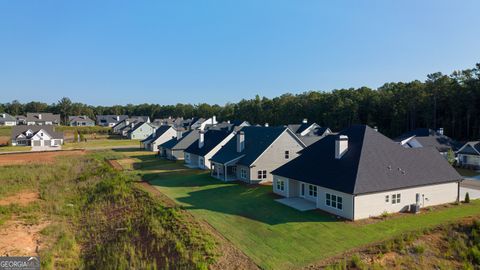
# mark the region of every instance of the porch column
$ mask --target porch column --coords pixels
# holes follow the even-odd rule
[[[225,163],[224,168],[224,177],[225,181],[229,180],[227,178],[227,166]]]

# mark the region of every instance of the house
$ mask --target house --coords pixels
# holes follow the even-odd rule
[[[151,151],[159,151],[159,146],[164,143],[171,139],[176,138],[177,134],[177,132],[172,126],[164,125],[159,127],[158,127],[155,132],[141,142],[145,149]]]
[[[480,169],[480,141],[470,141],[465,144],[456,152],[459,165],[464,166],[469,166],[475,169]]]
[[[188,167],[204,169],[210,169],[211,167],[210,158],[218,152],[222,146],[226,144],[229,141],[235,136],[235,132],[228,129],[220,129],[218,130],[212,129],[205,131],[201,129],[198,133],[198,139],[193,143],[184,151],[185,153],[184,157],[185,163]]]
[[[212,168],[212,176],[224,181],[241,180],[250,183],[271,182],[273,178],[270,172],[294,158],[298,156],[298,152],[306,146],[303,143],[290,129],[283,127],[264,127],[246,126],[236,133],[235,138],[229,141],[211,158]]]
[[[143,140],[155,133],[157,127],[152,125],[151,123],[144,122],[140,122],[136,124],[128,131],[127,136],[130,139],[139,140]]]
[[[87,116],[85,115],[81,115],[83,116],[69,116],[69,120],[68,121],[70,126],[95,126],[95,121],[94,121]]]
[[[171,139],[160,145],[159,152],[160,156],[170,160],[184,160],[184,151],[192,144],[197,140],[198,136],[199,130],[195,130],[187,131],[177,130],[177,134],[176,137]]]
[[[112,133],[117,134],[119,134],[123,136],[127,136],[127,134],[136,124],[141,123],[150,123],[150,118],[147,116],[133,116],[128,118],[127,118],[115,124],[112,128]]]
[[[363,125],[355,125],[335,135],[329,135],[302,151],[300,156],[273,171],[274,178],[273,185],[273,192],[287,198],[280,201],[288,204],[292,201],[298,200],[311,206],[347,219],[355,220],[378,216],[384,213],[393,213],[409,210],[417,210],[424,207],[455,202],[458,200],[461,177],[451,165],[432,147],[413,148],[405,148],[370,127]]]
[[[157,126],[162,126],[164,125],[176,127],[181,127],[182,125],[183,119],[182,117],[178,118],[175,118],[170,117],[161,119],[156,119],[152,122]]]
[[[308,119],[304,119],[301,124],[290,124],[286,126],[299,137],[298,138],[307,146],[308,146],[316,142],[332,132],[329,128],[325,127],[321,127],[321,126],[315,123],[308,123]]]
[[[17,121],[16,118],[6,113],[0,113],[0,126],[13,126],[17,125]]]
[[[212,117],[207,119],[203,118],[197,118],[192,121],[189,128],[192,130],[195,129],[199,129],[204,130],[207,125],[215,125],[218,123],[215,116]]]
[[[97,115],[96,117],[97,125],[101,126],[112,127],[116,125],[118,123],[128,118],[128,116],[126,115]]]
[[[62,132],[56,132],[52,125],[20,125],[13,128],[11,137],[13,146],[21,145],[24,146],[32,146],[32,149],[37,148],[43,148],[60,147],[63,143],[64,138]]]
[[[16,115],[18,116],[13,116],[16,118],[17,124],[18,125],[26,125],[26,116],[20,115]]]
[[[27,113],[26,120],[26,124],[29,125],[60,125],[61,123],[61,118],[59,114],[45,113]]]
[[[419,128],[403,134],[396,138],[395,137],[395,141],[399,143],[403,146],[407,148],[432,147],[436,148],[445,158],[449,150],[455,151],[459,149],[459,144],[444,134],[443,128],[441,128],[436,131],[426,128]]]

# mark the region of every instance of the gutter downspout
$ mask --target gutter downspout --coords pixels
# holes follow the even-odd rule
[[[352,198],[352,221],[356,220],[355,219],[355,201],[356,195],[353,195]]]
[[[464,179],[462,179],[458,181],[457,194],[457,204],[459,204],[461,200],[460,199],[460,185],[463,180]]]

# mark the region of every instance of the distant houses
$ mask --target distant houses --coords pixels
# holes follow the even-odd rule
[[[87,116],[86,115],[83,115],[79,116],[69,116],[68,120],[68,124],[71,126],[82,127],[87,126],[92,127],[90,126],[95,126],[95,121],[94,121]]]
[[[25,121],[27,125],[60,125],[61,123],[61,119],[60,114],[44,113],[27,113]]]
[[[431,129],[425,128],[419,128],[405,133],[394,139],[399,143],[403,146],[407,148],[433,147],[445,157],[449,151],[456,151],[459,147],[458,143],[453,140],[449,137],[443,134],[445,129],[441,128],[435,131]]]
[[[271,182],[273,179],[271,172],[282,165],[299,155],[298,152],[306,147],[303,143],[290,129],[283,127],[262,127],[246,126],[236,133],[235,138],[226,143],[210,160],[212,164],[212,176],[225,181],[241,180],[250,183]]]
[[[52,148],[60,148],[63,143],[64,138],[62,132],[56,132],[54,127],[51,125],[20,125],[14,127],[12,131],[11,142],[13,146],[31,146],[33,150],[48,150]]]
[[[118,123],[128,118],[128,116],[126,115],[97,115],[96,118],[96,122],[98,126],[111,127],[115,126]]]
[[[13,126],[17,125],[17,121],[16,118],[6,113],[0,113],[0,126]]]
[[[458,165],[463,166],[470,167],[473,169],[480,169],[480,141],[471,141],[466,143],[457,151],[457,153]]]
[[[303,205],[304,209],[316,208],[350,220],[357,220],[381,215],[385,213],[392,213],[404,211],[418,211],[418,208],[454,202],[458,200],[459,185],[462,178],[433,147],[406,148],[386,137],[368,126],[362,125],[357,125],[348,128],[335,135],[329,135],[301,151],[300,156],[274,170],[273,192],[284,197],[280,202],[293,206]]]

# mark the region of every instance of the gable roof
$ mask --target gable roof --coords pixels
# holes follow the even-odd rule
[[[461,154],[476,155],[480,155],[480,141],[471,141],[469,142],[468,142],[464,145],[458,150],[457,154]]]
[[[406,148],[391,140],[382,134],[365,125],[356,125],[342,131],[337,135],[329,135],[307,148],[303,149],[302,154],[296,158],[273,171],[272,174],[281,176],[317,185],[350,194],[360,194],[384,191],[426,185],[460,181],[462,177],[450,165],[433,147],[413,148]],[[335,141],[338,135],[348,135],[348,151],[339,159],[335,159]]]
[[[45,113],[41,112],[43,113],[27,113],[26,120],[26,122],[45,122],[60,123],[61,119],[59,114]]]
[[[100,123],[103,119],[105,123],[117,123],[122,121],[128,118],[128,115],[98,115],[96,117],[98,123]],[[119,120],[117,122],[117,116],[119,117]]]
[[[193,131],[188,131],[183,133],[181,138],[180,139],[176,138],[172,138],[172,139],[162,144],[161,147],[168,149],[177,150],[184,150],[190,146],[198,137],[198,130],[191,130]]]
[[[16,118],[10,115],[11,114],[4,113],[0,113],[0,123],[9,122],[13,121],[16,122]]]
[[[404,146],[412,148],[423,147],[434,147],[440,152],[445,152],[451,149],[456,150],[460,147],[457,142],[456,142],[449,137],[431,129],[425,128],[419,128],[405,133],[394,139],[397,142],[401,142]]]
[[[239,159],[237,164],[249,166],[256,161],[273,142],[284,132],[289,131],[286,127],[266,127],[246,126],[240,130],[244,132],[245,138],[245,146],[242,152],[237,152],[237,143],[236,139],[232,139],[219,150],[211,159],[212,161],[224,164],[234,160]],[[303,144],[290,130],[290,133],[302,146]]]
[[[147,137],[146,139],[142,140],[142,142],[149,142],[157,140],[160,137],[166,132],[170,129],[173,129],[173,127],[166,125],[162,125],[164,126],[159,126],[154,133]]]
[[[202,148],[199,148],[198,141],[200,139],[195,140],[185,151],[186,152],[194,154],[200,156],[204,156],[210,152],[210,151],[221,143],[225,138],[232,133],[227,130],[209,130],[205,132],[204,137],[204,144]]]
[[[139,122],[135,124],[129,131],[129,133],[135,132],[137,129],[144,125],[147,125],[151,127],[152,128],[156,128],[156,127],[149,123],[145,122]]]
[[[86,115],[82,115],[80,116],[69,116],[69,122],[95,122],[87,116]]]
[[[65,138],[63,132],[56,132],[54,127],[50,125],[22,125],[18,126],[14,126],[12,130],[12,139],[18,138],[17,137],[21,134],[23,134],[29,130],[31,130],[33,134],[35,134],[41,130],[43,130],[53,137],[52,138],[57,139],[61,139]]]

